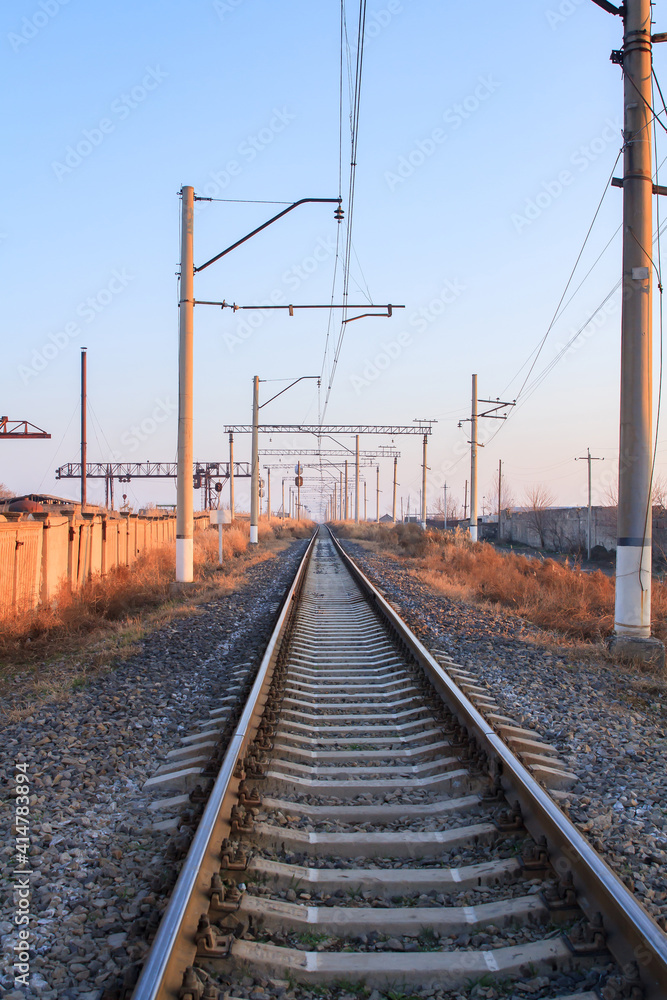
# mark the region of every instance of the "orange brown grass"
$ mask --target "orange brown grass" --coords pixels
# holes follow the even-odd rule
[[[136,632],[137,623],[157,612],[161,617],[179,614],[179,607],[237,589],[244,581],[246,571],[252,566],[274,556],[296,538],[308,537],[314,531],[312,521],[293,522],[274,519],[260,523],[260,546],[249,546],[249,522],[238,521],[223,530],[223,565],[218,566],[218,531],[214,528],[198,532],[194,535],[194,587],[185,594],[171,594],[170,587],[174,580],[174,544],[168,543],[139,557],[132,567],[117,567],[104,576],[94,576],[79,592],[73,593],[64,585],[52,605],[0,615],[0,668],[39,662],[47,658],[77,651],[106,634],[118,636],[119,627],[130,627]]]
[[[337,530],[346,537],[369,540],[374,549],[407,558],[411,571],[427,586],[456,600],[472,600],[506,608],[541,627],[578,640],[599,641],[612,634],[614,621],[614,580],[600,571],[584,572],[577,566],[564,565],[552,559],[540,559],[498,550],[488,543],[473,544],[464,532],[448,533],[421,530],[417,525],[344,525]],[[662,582],[654,581],[652,591],[653,633],[661,639],[667,638],[667,588]]]

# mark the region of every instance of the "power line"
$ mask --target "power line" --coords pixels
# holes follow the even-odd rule
[[[607,193],[617,164],[623,150],[621,148],[617,156],[592,219],[581,247],[575,261],[562,294],[559,300],[555,311],[544,335],[539,343],[537,351],[527,374],[516,396],[516,401],[518,402],[531,375],[560,312],[561,307],[587,244]]]
[[[364,55],[366,12],[367,0],[360,0],[357,30],[357,43],[353,85],[352,81],[350,48],[347,38],[347,25],[345,13],[345,5],[343,0],[341,7],[342,33],[345,37],[347,47],[348,81],[350,93],[350,168],[348,188],[348,200],[345,245],[343,259],[343,303],[347,303],[349,294],[351,259],[353,251],[352,238],[355,200],[356,171],[358,159],[358,142]],[[344,309],[341,319],[341,325],[335,348],[321,419],[324,420],[346,330],[347,313]]]

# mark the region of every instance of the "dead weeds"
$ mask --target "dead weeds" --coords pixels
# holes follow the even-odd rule
[[[417,525],[357,524],[346,522],[335,527],[340,536],[360,541],[369,549],[401,560],[420,581],[435,592],[443,594],[455,601],[470,602],[507,610],[547,631],[546,642],[570,645],[579,660],[585,648],[596,658],[604,655],[602,643],[614,630],[614,579],[599,571],[583,573],[577,564],[564,565],[551,559],[540,560],[509,552],[503,552],[486,543],[472,543],[465,532],[424,531]],[[664,641],[667,637],[667,585],[654,580],[652,593],[653,633]]]

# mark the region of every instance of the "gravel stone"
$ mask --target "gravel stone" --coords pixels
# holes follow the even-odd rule
[[[667,703],[665,682],[660,678],[598,656],[586,656],[566,645],[553,649],[553,638],[513,614],[452,600],[430,590],[398,559],[373,553],[357,543],[345,539],[341,543],[429,649],[444,651],[496,700],[502,712],[527,728],[535,729],[545,741],[556,747],[568,769],[580,778],[576,786],[558,797],[559,804],[659,923],[667,931],[667,771],[664,764],[667,748]]]
[[[168,858],[170,834],[153,829],[153,823],[163,817],[146,809],[153,797],[141,789],[164,761],[168,751],[180,746],[180,739],[209,718],[210,705],[231,692],[242,698],[242,681],[254,676],[282,599],[308,542],[300,539],[277,556],[251,567],[242,589],[199,606],[197,614],[173,620],[143,639],[140,651],[123,662],[93,676],[85,686],[73,689],[66,703],[51,702],[36,706],[30,717],[4,725],[0,747],[0,787],[4,791],[0,827],[1,853],[13,863],[13,812],[9,780],[18,761],[27,763],[31,790],[30,801],[32,949],[31,986],[16,993],[23,1000],[85,998],[97,1000],[103,989],[115,987],[125,967],[142,959],[148,948],[146,926],[160,918],[181,863]],[[16,928],[5,920],[0,926],[5,954],[17,942]],[[11,884],[5,881],[2,914],[12,913]],[[14,985],[13,975],[0,977],[0,984],[8,990]]]

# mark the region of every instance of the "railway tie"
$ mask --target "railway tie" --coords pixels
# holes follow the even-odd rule
[[[567,861],[548,824],[535,830],[535,817],[552,806],[527,801],[525,788],[539,787],[516,761],[519,792],[508,792],[509,747],[500,762],[488,747],[494,742],[462,694],[463,714],[454,715],[442,685],[454,684],[433,660],[429,677],[417,642],[395,631],[379,596],[369,597],[327,533],[320,531],[281,614],[282,634],[270,648],[223,764],[225,788],[213,792],[203,819],[218,809],[217,823],[198,837],[180,879],[192,885],[186,906],[184,885],[177,888],[134,994],[135,1000],[297,997],[317,987],[321,996],[457,996],[534,996],[541,1000],[662,1000],[660,937],[650,938],[659,955],[644,966],[626,961],[616,916],[599,913],[595,885],[582,893],[581,849],[575,837]]]

